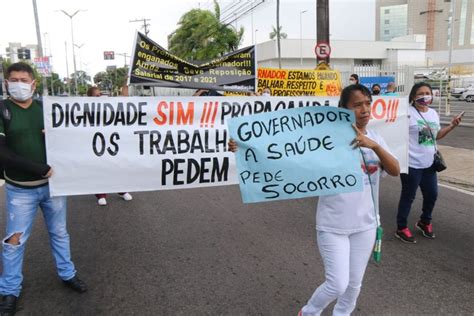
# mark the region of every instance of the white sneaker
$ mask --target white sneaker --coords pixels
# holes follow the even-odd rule
[[[102,198],[98,199],[98,205],[102,206],[106,206],[107,205],[107,201],[106,198]]]
[[[119,194],[122,198],[123,200],[127,201],[131,201],[133,198],[131,194],[127,192],[123,194]]]

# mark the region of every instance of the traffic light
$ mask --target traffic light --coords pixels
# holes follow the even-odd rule
[[[17,52],[18,59],[22,59],[21,60],[25,59],[25,53],[23,48],[19,48],[18,47]]]
[[[22,60],[31,60],[31,53],[30,49],[26,48],[18,48],[17,51],[18,58]]]

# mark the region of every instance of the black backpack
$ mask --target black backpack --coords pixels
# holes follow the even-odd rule
[[[11,118],[11,111],[5,100],[0,100],[0,117],[3,122],[4,130],[6,133],[8,129],[10,124]],[[0,179],[4,179],[4,169],[2,164],[0,162]]]

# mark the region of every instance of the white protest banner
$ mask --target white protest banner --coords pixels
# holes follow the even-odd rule
[[[337,106],[338,97],[97,97],[78,97],[74,98],[54,97],[43,97],[45,129],[48,164],[55,170],[49,184],[53,196],[174,189],[224,185],[237,183],[234,154],[227,151],[228,136],[227,129],[227,120],[232,117],[298,107],[327,105]],[[408,127],[405,131],[398,131],[390,136],[398,139],[404,133],[408,134]],[[382,129],[393,122],[385,122],[385,118],[379,118],[386,123],[376,129]],[[386,106],[385,113],[377,112],[380,117],[390,112]],[[398,114],[396,121],[408,118]],[[401,101],[396,113],[402,111]],[[387,143],[391,147],[391,140],[386,138]],[[392,150],[398,158],[400,154]],[[407,151],[399,153],[407,156]]]
[[[392,154],[396,156],[399,162],[402,173],[408,173],[408,151],[409,139],[408,130],[409,126],[408,107],[409,106],[407,97],[403,98],[393,97],[385,96],[387,97],[373,97],[371,112],[371,119],[369,123],[368,128],[375,130],[383,137],[390,149]]]

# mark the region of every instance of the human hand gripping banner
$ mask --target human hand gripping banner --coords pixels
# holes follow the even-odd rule
[[[129,78],[129,83],[133,85],[151,85],[165,87],[200,89],[207,89],[229,91],[241,91],[250,92],[255,91],[256,65],[255,47],[252,46],[235,51],[210,61],[196,62],[192,62],[184,60],[172,54],[143,34],[137,32],[131,63]]]
[[[236,153],[239,183],[243,201],[247,203],[325,195],[358,191],[362,191],[362,172],[360,166],[358,151],[349,144],[356,137],[352,125],[354,121],[354,115],[352,111],[331,107],[313,107],[309,108],[292,109],[244,117],[234,118],[229,121],[229,130],[231,137],[238,143],[238,149]]]

